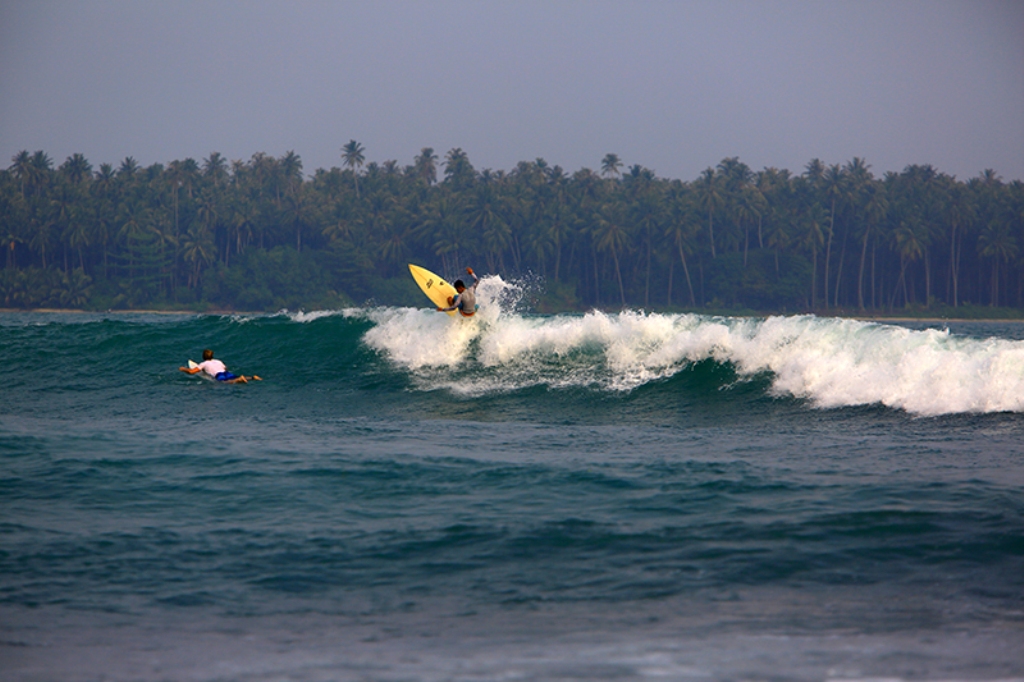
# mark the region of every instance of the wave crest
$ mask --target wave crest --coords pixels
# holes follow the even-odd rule
[[[917,330],[865,321],[807,316],[771,317],[764,319],[711,317],[689,314],[661,314],[633,311],[611,314],[596,311],[581,315],[533,316],[519,313],[506,301],[518,301],[516,285],[490,276],[479,285],[480,312],[473,320],[453,319],[428,309],[384,308],[367,313],[374,325],[364,336],[365,343],[411,374],[420,389],[446,389],[470,395],[544,385],[554,388],[587,386],[609,391],[628,391],[672,376],[700,361],[730,364],[742,380],[768,374],[772,395],[802,399],[819,408],[878,404],[920,415],[1024,411],[1024,342],[1001,339],[974,339],[936,330]]]

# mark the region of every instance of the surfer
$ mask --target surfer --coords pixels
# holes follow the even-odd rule
[[[446,312],[458,310],[461,315],[465,317],[470,317],[474,315],[476,311],[475,291],[479,281],[471,267],[467,267],[466,271],[473,279],[473,283],[467,288],[461,279],[455,281],[453,285],[458,295],[449,299],[449,307],[445,308],[438,307],[436,311]]]
[[[179,370],[191,374],[195,374],[201,371],[205,371],[209,375],[218,381],[229,383],[248,383],[249,379],[258,380],[262,379],[258,376],[254,375],[250,377],[242,375],[236,375],[229,371],[223,362],[214,358],[213,350],[208,349],[203,350],[203,362],[191,368],[187,367],[179,367]]]

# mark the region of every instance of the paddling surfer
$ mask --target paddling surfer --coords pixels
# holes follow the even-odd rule
[[[183,367],[179,367],[179,370],[191,374],[195,374],[202,371],[218,381],[228,383],[248,383],[249,379],[258,380],[262,379],[258,376],[254,375],[250,377],[243,375],[236,375],[228,370],[223,362],[214,358],[213,350],[208,349],[203,350],[203,362],[193,368]]]
[[[449,307],[445,308],[438,307],[436,311],[447,312],[457,310],[464,317],[471,317],[475,314],[477,306],[475,298],[476,288],[479,282],[478,278],[475,274],[471,267],[467,267],[466,271],[473,279],[473,283],[467,288],[461,279],[455,281],[453,285],[458,295],[449,299]]]

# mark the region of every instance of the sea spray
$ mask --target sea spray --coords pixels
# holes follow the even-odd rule
[[[801,399],[819,409],[878,404],[923,416],[957,413],[1024,412],[1024,342],[1002,339],[974,339],[932,329],[918,330],[872,322],[811,316],[731,318],[624,311],[616,314],[594,311],[580,315],[535,316],[504,310],[497,300],[516,286],[490,278],[481,283],[481,312],[472,320],[452,320],[417,309],[382,309],[369,314],[376,326],[365,333],[364,342],[415,376],[421,389],[452,389],[467,394],[517,390],[542,384],[551,388],[592,387],[609,391],[629,391],[671,377],[703,360],[730,365],[742,380],[769,374],[772,395]],[[456,378],[447,370],[457,367],[462,370]]]

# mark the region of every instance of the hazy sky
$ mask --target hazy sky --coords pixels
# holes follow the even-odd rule
[[[340,147],[352,138],[364,145],[367,162],[393,159],[406,166],[427,145],[442,158],[449,149],[461,146],[476,169],[511,170],[517,162],[540,157],[571,172],[586,167],[598,170],[605,153],[617,153],[626,165],[641,164],[663,177],[691,180],[726,157],[737,156],[756,171],[769,165],[799,173],[813,157],[832,165],[862,156],[876,175],[922,162],[965,180],[990,167],[1006,180],[1024,179],[1024,1],[965,0],[629,2],[541,0],[449,2],[384,0],[359,2],[0,0],[0,167],[20,150],[46,151],[57,164],[81,151],[95,166],[131,155],[142,165],[219,153],[245,161],[258,151],[278,157],[291,149],[302,157],[305,172],[341,165]]]

